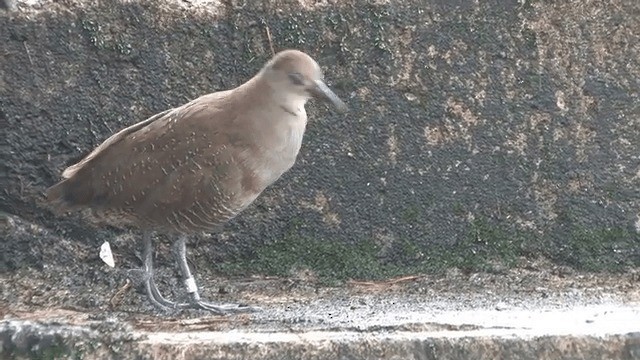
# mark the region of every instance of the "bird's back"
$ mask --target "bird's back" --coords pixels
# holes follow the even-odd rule
[[[264,177],[261,171],[262,164],[268,161],[259,134],[255,135],[255,121],[246,120],[247,112],[232,102],[242,100],[242,91],[231,96],[231,91],[206,95],[180,107],[163,112],[112,136],[79,163],[67,169],[62,175],[67,178],[47,190],[47,198],[61,209],[90,208],[97,220],[118,226],[130,225],[187,232],[212,229],[230,219],[251,203],[261,192],[293,164],[284,164],[274,176]]]

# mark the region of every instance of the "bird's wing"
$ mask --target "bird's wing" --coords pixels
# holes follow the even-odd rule
[[[67,168],[63,171],[62,176],[65,179],[72,177],[76,172],[91,160],[106,149],[116,144],[130,134],[165,116],[175,109],[169,109],[157,114],[156,114],[145,120],[123,129],[111,136],[96,148],[79,162]]]
[[[144,216],[147,212],[155,218],[161,215],[160,209],[166,207],[182,208],[202,197],[205,185],[209,185],[208,195],[216,188],[227,188],[223,182],[231,178],[242,178],[230,172],[242,170],[240,166],[231,166],[236,147],[250,148],[242,144],[239,127],[231,125],[237,118],[232,106],[224,106],[226,92],[206,95],[178,108],[166,111],[121,131],[109,138],[80,162],[65,171],[65,179],[47,190],[47,199],[62,210],[86,207],[96,210],[129,212]],[[227,187],[233,192],[234,186]]]

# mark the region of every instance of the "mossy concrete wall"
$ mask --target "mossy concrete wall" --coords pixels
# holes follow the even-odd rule
[[[59,174],[116,130],[205,93],[234,87],[250,78],[271,56],[267,28],[276,49],[303,49],[319,61],[332,88],[350,105],[350,113],[340,116],[318,103],[308,105],[310,123],[297,165],[261,197],[258,202],[209,241],[201,237],[196,253],[202,267],[216,264],[218,271],[284,274],[308,267],[326,277],[376,277],[409,272],[432,271],[453,266],[474,270],[515,262],[519,257],[544,257],[586,270],[617,269],[640,265],[640,4],[637,0],[514,1],[360,1],[85,1],[65,0],[28,5],[18,2],[17,11],[0,13],[0,123],[2,127],[1,211],[19,216],[74,242],[98,246],[114,229],[96,229],[74,216],[55,218],[42,206],[42,191],[59,179]],[[33,249],[35,243],[8,234],[2,243],[2,270],[37,266],[40,256]],[[131,252],[135,244],[116,243],[116,251]]]

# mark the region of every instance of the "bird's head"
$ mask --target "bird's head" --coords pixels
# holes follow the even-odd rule
[[[277,92],[288,98],[297,98],[301,99],[305,102],[312,97],[321,99],[329,102],[335,106],[338,111],[342,112],[346,111],[347,107],[345,103],[324,83],[323,74],[317,62],[308,55],[298,50],[286,50],[276,54],[262,69],[262,74],[270,86]]]

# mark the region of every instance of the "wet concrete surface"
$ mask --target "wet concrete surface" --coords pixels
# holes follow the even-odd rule
[[[618,275],[589,275],[545,269],[537,263],[536,270],[511,270],[506,274],[464,274],[453,271],[441,277],[411,276],[379,282],[350,282],[338,287],[324,287],[307,280],[270,278],[228,279],[223,281],[227,288],[235,289],[234,294],[222,298],[259,305],[263,310],[252,314],[229,316],[214,316],[199,312],[161,313],[126,311],[119,307],[35,309],[24,304],[3,304],[0,332],[4,354],[31,356],[47,354],[43,349],[56,348],[58,356],[72,358],[82,355],[94,358],[112,358],[116,356],[161,359],[246,359],[290,359],[297,358],[324,359],[392,359],[523,358],[558,359],[565,358],[598,359],[607,358],[640,359],[640,286],[636,274]],[[141,299],[135,291],[126,291],[125,298]]]
[[[313,311],[306,320],[313,322],[319,321],[330,330],[263,332],[241,330],[230,332],[214,332],[200,331],[188,333],[153,332],[140,345],[153,347],[157,345],[165,349],[173,347],[204,347],[213,351],[226,346],[242,344],[262,345],[260,354],[278,352],[283,355],[282,348],[299,348],[301,344],[307,345],[306,351],[319,352],[325,347],[325,358],[351,358],[391,358],[402,359],[451,358],[485,358],[548,358],[540,354],[554,347],[555,359],[566,357],[600,358],[596,348],[608,348],[610,353],[629,354],[629,358],[640,358],[640,335],[638,323],[640,308],[617,304],[586,306],[571,308],[552,308],[469,309],[462,311],[454,311],[458,304],[426,303],[417,299],[397,298],[381,302],[364,298],[374,303],[364,309],[344,312],[345,307],[336,308],[334,303],[326,307],[312,307]],[[567,351],[567,344],[572,344],[573,350]],[[322,311],[323,316],[313,312],[318,309]],[[449,347],[437,345],[445,342]]]

